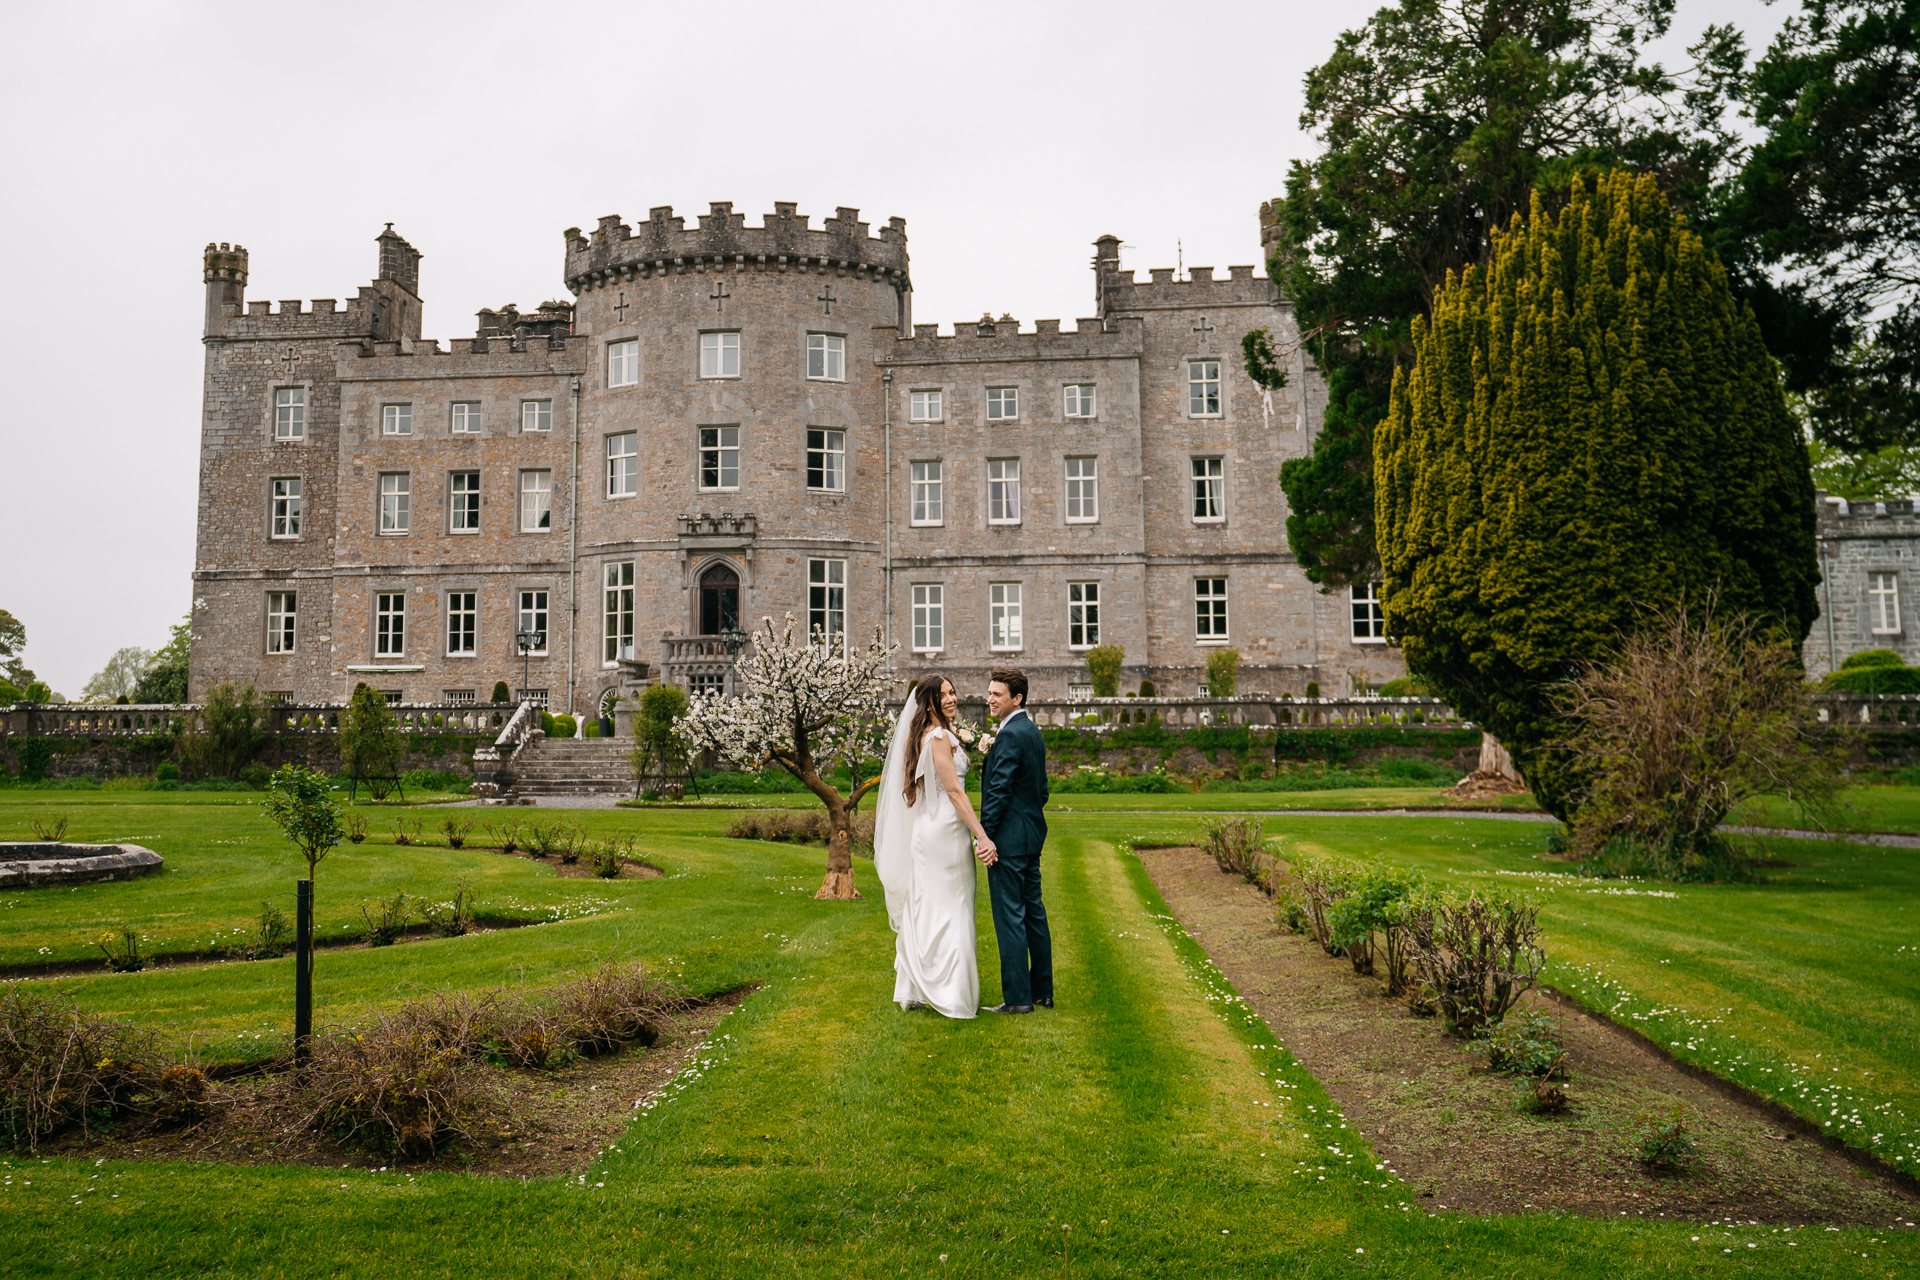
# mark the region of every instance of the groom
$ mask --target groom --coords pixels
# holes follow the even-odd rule
[[[1053,1008],[1053,983],[1050,933],[1041,894],[1040,855],[1047,831],[1043,808],[1049,797],[1042,734],[1024,709],[1029,682],[1017,668],[992,670],[987,695],[988,713],[1001,724],[983,765],[980,824],[997,849],[982,858],[987,863],[991,903],[1000,956],[1003,1002],[990,1011],[1012,1014],[1032,1013],[1036,1004]]]

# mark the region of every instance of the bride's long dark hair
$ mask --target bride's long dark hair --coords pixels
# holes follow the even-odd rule
[[[952,730],[943,707],[944,691],[949,682],[944,676],[936,674],[924,677],[916,684],[913,693],[917,706],[910,725],[904,761],[906,776],[903,788],[908,806],[917,803],[920,786],[917,769],[924,739],[929,730],[936,727]]]

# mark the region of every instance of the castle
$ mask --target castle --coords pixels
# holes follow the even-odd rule
[[[1299,341],[1290,304],[1254,267],[1123,273],[1115,236],[1095,241],[1095,313],[1067,331],[1057,320],[914,324],[905,221],[871,229],[846,207],[818,226],[783,202],[756,227],[719,202],[691,229],[666,206],[635,228],[608,216],[590,233],[568,230],[562,276],[575,301],[481,312],[476,336],[443,346],[421,335],[420,253],[389,226],[379,238],[378,276],[351,301],[247,301],[248,251],[225,243],[206,247],[205,379],[190,697],[224,680],[249,684],[283,701],[337,702],[362,681],[404,702],[486,700],[497,681],[590,716],[654,679],[721,690],[740,631],[771,615],[861,645],[877,627],[898,643],[902,677],[939,668],[970,688],[994,665],[1022,666],[1040,698],[1089,692],[1084,651],[1102,643],[1125,647],[1124,690],[1150,678],[1164,694],[1199,692],[1211,652],[1237,650],[1242,692],[1346,692],[1403,673],[1369,586],[1323,595],[1304,578],[1287,546],[1280,464],[1309,450],[1324,407],[1325,384]],[[1266,391],[1244,369],[1242,336],[1265,329],[1287,379]]]

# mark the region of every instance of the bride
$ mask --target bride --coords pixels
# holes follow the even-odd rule
[[[900,715],[886,756],[875,828],[875,869],[884,886],[890,923],[897,934],[895,1001],[905,1008],[926,1005],[951,1018],[974,1018],[980,1005],[975,919],[976,872],[968,841],[970,832],[981,861],[991,864],[996,848],[982,828],[963,786],[969,758],[955,731],[957,697],[950,682],[937,674],[919,680]]]

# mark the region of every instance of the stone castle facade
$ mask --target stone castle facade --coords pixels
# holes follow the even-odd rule
[[[1237,650],[1242,691],[1343,693],[1403,673],[1366,590],[1320,594],[1287,549],[1280,464],[1309,450],[1324,406],[1324,383],[1299,342],[1290,305],[1256,269],[1122,272],[1115,236],[1095,241],[1095,314],[1075,325],[985,317],[946,334],[914,321],[905,223],[896,217],[875,233],[847,207],[818,226],[780,202],[758,227],[719,203],[692,228],[668,206],[632,228],[615,216],[567,234],[562,278],[575,300],[481,312],[477,336],[442,345],[421,336],[420,254],[390,228],[379,237],[379,276],[349,301],[247,301],[247,250],[214,244],[206,249],[206,372],[190,697],[230,680],[297,702],[338,701],[363,681],[407,702],[486,700],[496,681],[522,687],[521,632],[539,638],[525,658],[526,686],[554,706],[590,714],[652,679],[721,688],[733,630],[783,616],[861,644],[878,627],[898,642],[902,677],[940,668],[972,688],[992,665],[1022,666],[1040,697],[1084,692],[1092,644],[1125,646],[1124,691],[1151,678],[1162,693],[1196,693],[1211,652]],[[1264,328],[1290,376],[1266,393],[1244,371],[1241,336]]]

